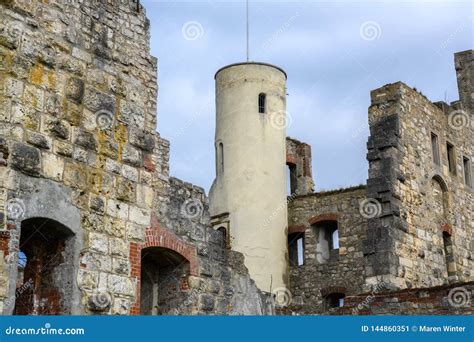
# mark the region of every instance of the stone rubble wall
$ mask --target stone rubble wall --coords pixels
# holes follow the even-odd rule
[[[76,252],[81,258],[75,286],[80,292],[77,313],[89,313],[89,297],[105,292],[111,299],[106,311],[113,313],[126,313],[135,293],[129,274],[128,247],[133,232],[143,230],[149,225],[154,193],[152,183],[160,183],[158,160],[153,153],[155,149],[156,103],[157,92],[156,59],[149,55],[149,22],[142,7],[133,1],[121,1],[119,7],[104,1],[52,1],[48,3],[36,1],[10,1],[1,3],[0,48],[0,74],[1,84],[0,101],[1,183],[0,187],[2,215],[1,226],[4,237],[10,278],[15,279],[20,225],[19,220],[7,220],[4,207],[13,201],[28,202],[28,191],[36,186],[53,187],[60,182],[65,189],[64,201],[68,204],[68,211],[78,210],[81,230],[75,232],[77,239],[84,242]],[[29,212],[51,200],[45,196],[25,205],[23,218],[31,216]],[[52,213],[59,222],[71,228],[71,224],[58,215]],[[10,281],[7,293],[14,297],[14,282]],[[23,176],[28,178],[27,182],[14,183]],[[3,312],[12,312],[10,307]]]
[[[474,298],[474,283],[469,283],[453,284],[427,288],[423,288],[407,289],[395,291],[387,291],[363,293],[356,296],[350,296],[346,298],[344,307],[332,310],[327,314],[345,315],[347,314],[370,315],[472,315],[474,312],[474,306],[471,299]]]
[[[365,198],[365,186],[361,186],[353,188],[310,194],[293,198],[289,203],[289,233],[298,232],[304,233],[304,264],[300,266],[292,266],[290,270],[290,287],[294,304],[301,306],[301,313],[313,313],[324,310],[323,295],[335,291],[339,291],[349,295],[356,294],[363,291],[365,271],[362,242],[366,237],[367,224],[366,220],[359,210],[360,204]],[[337,255],[333,256],[326,262],[322,263],[318,257],[316,248],[317,238],[316,230],[313,225],[324,220],[337,220],[339,232],[339,248]]]
[[[474,298],[474,282],[453,284],[427,288],[422,288],[386,291],[373,291],[345,297],[344,307],[331,309],[324,312],[325,315],[472,315],[474,312],[474,306],[471,299]],[[278,315],[297,315],[301,314],[301,307],[294,305],[277,311]]]
[[[470,114],[472,119],[474,108],[474,50],[470,50],[462,51],[455,54],[455,67],[457,76],[457,80],[459,92],[460,103],[456,104],[461,109]]]

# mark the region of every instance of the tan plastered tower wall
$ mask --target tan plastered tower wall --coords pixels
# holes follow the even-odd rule
[[[214,222],[214,228],[218,230],[225,220],[224,228],[228,231],[230,248],[245,254],[245,263],[251,275],[261,290],[269,292],[287,285],[287,219],[286,164],[286,75],[283,70],[271,65],[256,63],[243,63],[224,67],[216,73],[216,133],[215,137],[216,155],[216,177],[210,191],[210,208],[212,217],[218,217]],[[266,94],[265,113],[259,113],[259,97],[261,93]]]

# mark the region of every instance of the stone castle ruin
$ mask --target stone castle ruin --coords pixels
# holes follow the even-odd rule
[[[419,92],[400,82],[372,90],[369,112],[370,136],[368,142],[369,177],[365,186],[315,193],[311,171],[311,146],[286,136],[284,121],[286,108],[286,72],[272,65],[252,62],[228,65],[216,73],[216,177],[208,198],[202,188],[169,176],[169,143],[157,133],[157,60],[150,55],[149,21],[139,0],[101,1],[48,1],[0,0],[0,312],[5,315],[160,315],[383,314],[473,314],[474,268],[474,189],[472,171],[473,146],[474,68],[473,49],[454,54],[460,99],[454,103],[431,102]],[[286,182],[290,182],[291,196],[287,197]],[[290,179],[286,180],[285,167],[290,169]]]

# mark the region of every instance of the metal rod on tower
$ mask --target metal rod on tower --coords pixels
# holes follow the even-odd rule
[[[246,57],[248,63],[249,61],[249,0],[246,0]]]

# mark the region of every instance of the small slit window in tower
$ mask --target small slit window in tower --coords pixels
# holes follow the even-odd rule
[[[433,157],[433,161],[436,165],[440,165],[440,157],[439,150],[438,137],[436,134],[432,133],[431,134],[431,140]]]
[[[456,174],[456,165],[455,150],[453,145],[448,142],[447,143],[446,147],[447,149],[447,154],[449,171],[453,174]]]
[[[223,143],[219,143],[219,169],[222,174],[224,171],[224,154]]]
[[[465,184],[470,187],[472,186],[471,164],[471,162],[469,158],[463,157],[464,178]]]
[[[266,94],[264,93],[260,93],[258,97],[258,101],[259,113],[266,113]]]

